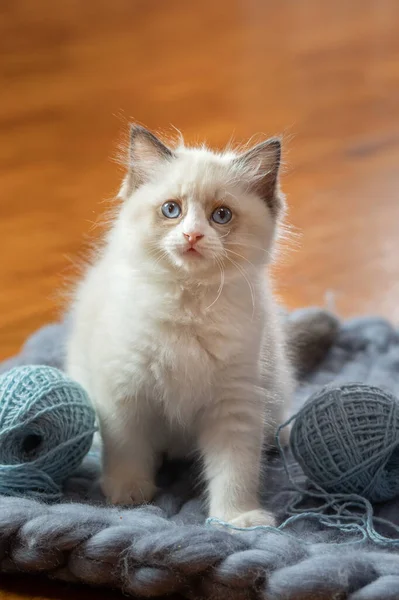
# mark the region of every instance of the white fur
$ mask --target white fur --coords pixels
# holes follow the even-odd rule
[[[291,394],[291,373],[285,357],[282,337],[266,269],[275,235],[276,222],[265,202],[251,189],[251,173],[234,165],[232,155],[218,155],[204,149],[179,148],[172,161],[151,156],[147,180],[130,189],[126,180],[122,192],[124,201],[108,235],[104,247],[78,287],[73,310],[73,326],[68,348],[68,373],[87,389],[97,410],[103,442],[103,490],[112,503],[133,503],[151,500],[155,492],[154,475],[161,453],[166,451],[171,456],[185,456],[197,449],[202,453],[209,494],[209,514],[240,526],[272,522],[272,517],[260,509],[258,498],[261,447],[264,441],[271,442],[276,424],[282,420]],[[159,209],[169,199],[179,199],[183,207],[183,218],[165,223]],[[234,216],[230,225],[215,225],[209,217],[215,203],[229,206]],[[203,256],[184,254],[187,243],[182,233],[196,230],[205,235],[196,245]]]

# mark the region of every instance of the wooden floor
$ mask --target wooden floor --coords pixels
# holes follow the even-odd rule
[[[89,239],[101,230],[95,226],[118,187],[122,172],[109,157],[115,156],[130,118],[169,134],[177,126],[189,141],[204,140],[220,148],[231,138],[242,140],[256,134],[283,134],[286,142],[284,185],[291,209],[290,220],[297,235],[290,241],[277,274],[278,288],[289,307],[325,302],[326,294],[333,298],[338,311],[344,315],[378,313],[399,321],[399,3],[395,0],[301,0],[205,0],[197,1],[115,0],[2,0],[0,7],[0,231],[2,262],[0,292],[0,358],[13,354],[31,331],[60,314],[62,291]],[[41,587],[31,582],[22,588],[6,581],[0,598],[65,598],[71,594],[57,586]]]

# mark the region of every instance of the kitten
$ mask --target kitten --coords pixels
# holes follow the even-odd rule
[[[284,207],[278,181],[281,149],[279,139],[270,139],[241,154],[213,152],[207,149],[180,147],[172,151],[146,129],[135,125],[131,131],[129,169],[119,193],[123,201],[102,249],[78,287],[73,308],[73,325],[68,347],[67,370],[90,394],[98,415],[103,443],[103,492],[112,503],[138,503],[150,501],[156,491],[154,477],[161,454],[166,451],[170,457],[183,457],[196,450],[202,454],[209,499],[209,515],[242,527],[273,523],[273,517],[260,507],[258,493],[262,444],[272,442],[276,425],[283,420],[292,392],[291,372],[284,351],[282,333],[272,295],[267,270]]]

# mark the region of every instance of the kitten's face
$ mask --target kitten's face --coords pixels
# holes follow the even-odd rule
[[[217,155],[207,150],[183,148],[175,152],[170,160],[160,160],[149,180],[138,186],[129,197],[125,207],[135,241],[150,262],[187,275],[192,279],[205,280],[227,276],[243,276],[251,267],[266,264],[269,260],[276,228],[276,218],[272,210],[251,185],[236,157],[232,155]]]

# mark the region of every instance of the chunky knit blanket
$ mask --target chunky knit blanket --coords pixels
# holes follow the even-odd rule
[[[399,600],[399,548],[374,546],[369,542],[342,544],[331,529],[324,529],[315,521],[301,520],[289,528],[289,534],[262,530],[231,533],[225,529],[204,525],[205,514],[194,466],[180,463],[164,465],[158,476],[162,491],[152,506],[124,509],[106,506],[96,483],[99,469],[99,453],[93,448],[81,467],[65,486],[65,503],[54,505],[47,505],[25,498],[0,497],[0,572],[24,572],[46,574],[52,578],[120,589],[127,594],[143,597],[156,597],[176,593],[193,600],[217,599],[242,600],[317,600]],[[316,367],[303,362],[295,400],[297,409],[315,391],[329,382],[362,382],[382,386],[399,396],[399,332],[380,318],[362,318],[340,323],[331,347]],[[67,324],[49,325],[30,338],[19,355],[1,365],[2,372],[17,364],[39,363],[62,367],[62,348]],[[263,503],[282,521],[294,495],[281,464],[281,458],[276,455],[270,461],[262,486]],[[399,525],[399,499],[374,508],[378,515]]]

